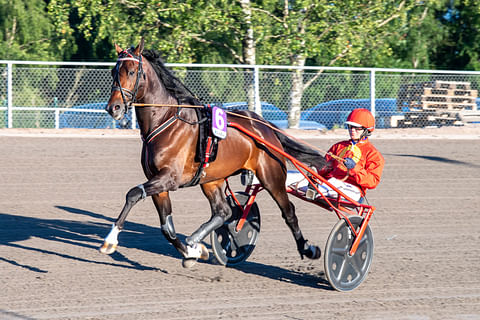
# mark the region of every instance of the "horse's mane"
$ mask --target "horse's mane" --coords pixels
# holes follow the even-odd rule
[[[202,105],[202,104],[196,96],[176,77],[172,73],[165,65],[161,57],[159,52],[155,50],[144,50],[143,55],[151,64],[159,78],[169,93],[171,94],[178,100],[179,104]]]

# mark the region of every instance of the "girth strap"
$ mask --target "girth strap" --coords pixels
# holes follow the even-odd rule
[[[185,184],[180,186],[180,188],[188,187],[197,185],[202,177],[205,169],[209,164],[210,155],[211,155],[214,146],[217,142],[217,138],[213,138],[210,136],[208,136],[206,151],[204,157],[199,166],[194,176],[191,181]]]

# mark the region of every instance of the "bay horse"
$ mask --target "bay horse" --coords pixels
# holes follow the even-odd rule
[[[211,232],[222,225],[233,214],[222,190],[226,178],[246,170],[252,171],[280,208],[282,216],[293,235],[301,258],[319,259],[321,252],[319,247],[309,244],[300,230],[294,206],[289,200],[285,185],[287,171],[285,158],[247,135],[232,127],[227,127],[227,138],[218,141],[216,159],[202,170],[198,170],[201,164],[197,158],[197,147],[200,138],[199,131],[203,121],[194,108],[185,107],[185,105],[200,106],[200,101],[164,65],[157,51],[145,50],[143,37],[136,47],[124,50],[115,44],[118,59],[112,71],[113,81],[111,95],[105,109],[116,120],[121,119],[131,107],[133,103],[156,104],[165,106],[136,106],[135,110],[143,144],[141,162],[147,181],[130,189],[126,195],[126,200],[122,210],[100,249],[102,253],[110,254],[115,251],[118,243],[117,238],[132,207],[140,200],[151,196],[160,219],[162,233],[183,257],[183,267],[190,267],[199,259],[208,259],[208,250],[201,242]],[[185,244],[177,237],[173,223],[171,202],[169,192],[198,183],[211,206],[211,218],[185,239]],[[317,151],[286,136],[279,131],[274,131],[263,118],[250,111],[228,112],[227,122],[235,122],[302,161],[320,168],[325,165],[324,157]]]

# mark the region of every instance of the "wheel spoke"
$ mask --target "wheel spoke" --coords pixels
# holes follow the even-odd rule
[[[337,279],[338,283],[339,281],[340,283],[343,278],[345,272],[347,268],[346,267],[347,263],[345,259],[344,260],[343,259],[339,268]]]
[[[228,234],[230,246],[230,251],[238,250],[239,247],[235,238],[230,234]]]
[[[336,247],[338,248],[333,248],[331,249],[331,253],[341,256],[344,256],[345,254],[348,250],[347,248],[341,247]]]
[[[362,238],[359,243],[359,247],[363,245],[364,244],[369,240],[367,235],[365,232]]]
[[[230,238],[226,243],[224,249],[227,253],[230,249],[231,251],[231,243]]]
[[[362,273],[361,272],[361,263],[359,263],[359,261],[358,256],[355,255],[349,259],[349,263],[353,270],[358,274]]]

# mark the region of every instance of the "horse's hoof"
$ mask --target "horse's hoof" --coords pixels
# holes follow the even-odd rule
[[[201,254],[200,259],[204,260],[208,260],[209,258],[209,254],[208,250],[206,246],[200,243],[199,246],[200,244]]]
[[[116,250],[117,244],[113,244],[105,242],[104,243],[100,248],[99,251],[104,254],[111,254],[115,252]]]
[[[182,261],[182,265],[183,267],[188,269],[193,267],[196,264],[197,260],[196,258],[184,258]]]
[[[209,254],[208,250],[204,244],[200,243],[196,243],[192,246],[188,245],[187,247],[187,251],[185,255],[185,259],[189,259],[192,258],[197,259],[208,260],[209,258]]]
[[[310,245],[309,246],[306,252],[305,251],[305,255],[307,258],[315,260],[320,258],[321,256],[321,250],[318,246]]]

